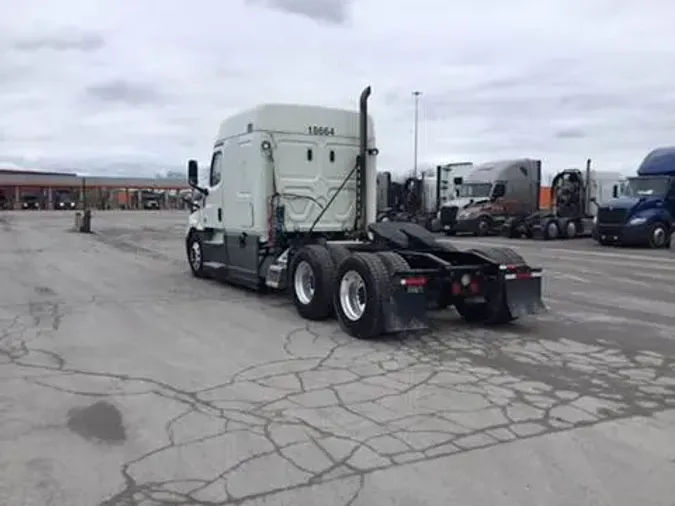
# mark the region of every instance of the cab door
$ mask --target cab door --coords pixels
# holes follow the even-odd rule
[[[223,197],[222,193],[223,181],[223,158],[222,147],[217,147],[213,154],[209,171],[208,194],[204,197],[203,214],[202,212],[203,227],[218,230],[224,229],[223,216]]]
[[[669,187],[668,192],[665,199],[665,206],[671,217],[672,217],[673,221],[671,225],[675,226],[675,178],[672,178],[669,182]]]

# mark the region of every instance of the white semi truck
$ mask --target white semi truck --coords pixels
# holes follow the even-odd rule
[[[200,186],[197,161],[188,161],[188,182],[204,198],[193,204],[185,236],[187,258],[193,275],[204,278],[215,268],[226,281],[258,290],[287,290],[300,316],[312,320],[323,320],[335,315],[344,331],[357,338],[368,338],[387,333],[427,328],[426,309],[454,306],[465,319],[486,323],[504,323],[542,310],[541,269],[530,267],[519,255],[509,248],[487,248],[459,251],[447,243],[437,242],[432,234],[412,223],[376,222],[376,148],[373,122],[368,113],[369,86],[361,95],[359,111],[304,105],[265,104],[227,119],[221,125],[213,148],[207,186]]]

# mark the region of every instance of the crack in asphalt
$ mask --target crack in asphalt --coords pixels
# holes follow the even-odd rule
[[[675,360],[650,351],[627,352],[608,342],[582,343],[571,339],[545,340],[508,332],[499,334],[462,324],[453,338],[439,332],[368,342],[356,341],[338,332],[331,325],[311,324],[296,328],[284,337],[282,347],[287,358],[246,367],[221,383],[194,390],[181,389],[151,377],[86,370],[69,366],[66,359],[53,351],[32,346],[25,330],[38,328],[33,336],[57,331],[65,313],[61,304],[42,301],[28,305],[28,313],[3,322],[0,333],[0,365],[39,370],[50,374],[25,377],[25,381],[60,392],[113,399],[127,395],[155,395],[186,406],[184,410],[165,424],[167,443],[126,462],[120,470],[125,487],[101,502],[101,506],[133,506],[181,504],[208,505],[239,504],[282,492],[337,480],[353,480],[355,501],[367,473],[409,463],[462,453],[523,439],[675,407]],[[68,380],[94,378],[115,382],[107,388],[80,390],[58,385],[65,375]],[[191,472],[205,464],[214,471],[207,475]],[[250,479],[259,472],[268,480]],[[264,470],[281,469],[274,477]],[[35,291],[43,295],[49,292],[39,288]]]

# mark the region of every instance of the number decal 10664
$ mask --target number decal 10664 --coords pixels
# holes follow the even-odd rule
[[[308,134],[312,135],[325,136],[335,136],[335,128],[326,126],[311,125],[307,127]]]

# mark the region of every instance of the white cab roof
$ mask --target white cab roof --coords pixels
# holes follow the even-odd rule
[[[599,170],[591,169],[591,178],[597,181],[616,181],[627,178],[625,175],[618,171],[611,171]]]
[[[267,131],[292,134],[307,135],[309,126],[334,128],[336,137],[359,138],[359,112],[355,110],[350,110],[335,108],[294,104],[262,104],[232,116],[221,123],[216,142],[252,131]],[[374,138],[373,122],[370,116],[368,123],[369,139]]]

